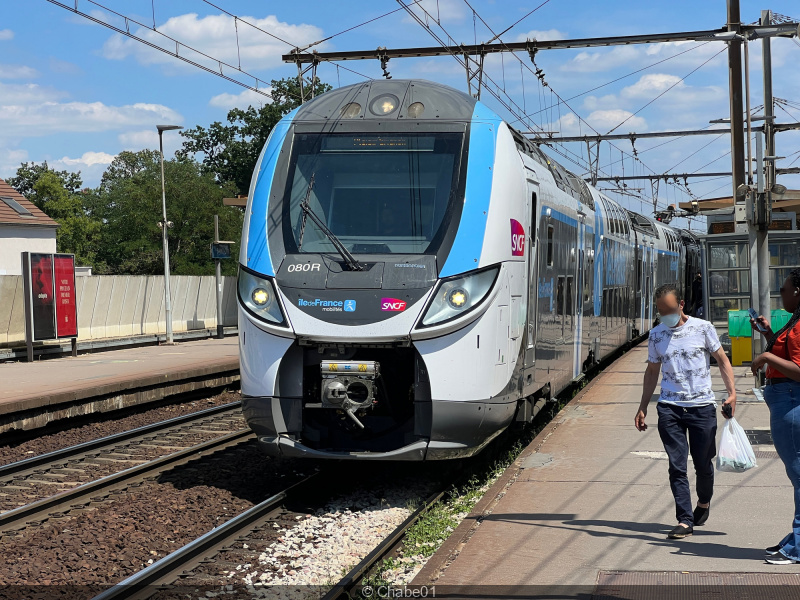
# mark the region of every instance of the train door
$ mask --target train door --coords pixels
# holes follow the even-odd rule
[[[594,300],[593,296],[594,282],[594,228],[590,225],[584,225],[582,257],[583,256],[582,290],[580,293],[582,297],[578,302],[582,313],[581,338],[580,350],[581,354],[581,365],[585,365],[589,356],[589,352],[592,348],[592,342],[599,334],[594,313]]]
[[[588,337],[584,333],[585,328],[589,327],[591,316],[593,312],[593,303],[590,292],[592,284],[591,255],[591,249],[593,245],[593,229],[585,224],[585,214],[579,213],[576,274],[574,290],[574,305],[572,309],[574,316],[574,335],[573,378],[583,372],[583,366],[588,356],[589,344],[582,341]]]
[[[647,307],[647,325],[648,329],[652,326],[655,315],[653,297],[655,286],[655,279],[657,264],[657,254],[652,240],[649,244],[646,277],[646,288],[645,303]]]
[[[535,353],[537,337],[538,307],[538,276],[539,254],[542,244],[537,243],[538,237],[539,210],[538,201],[538,184],[528,178],[527,183],[530,202],[530,218],[528,230],[527,253],[528,294],[527,305],[527,324],[525,340],[524,365],[524,378],[525,386],[533,382],[534,376]]]

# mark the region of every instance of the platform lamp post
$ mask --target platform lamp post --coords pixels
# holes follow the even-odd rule
[[[172,125],[157,125],[159,137],[159,141],[161,164],[162,209],[162,220],[160,224],[162,229],[163,250],[164,260],[165,294],[166,344],[173,344],[172,314],[171,305],[170,282],[170,271],[168,249],[168,229],[171,224],[167,219],[165,193],[164,159],[163,142],[163,131],[182,129],[182,126]]]

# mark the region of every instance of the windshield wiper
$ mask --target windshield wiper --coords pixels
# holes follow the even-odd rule
[[[358,271],[364,270],[364,266],[358,261],[353,256],[335,234],[331,231],[311,208],[309,202],[310,195],[314,184],[315,172],[311,177],[304,200],[299,206],[303,212],[298,250],[302,247],[303,238],[306,220],[308,216],[328,238],[347,264],[351,270]]]

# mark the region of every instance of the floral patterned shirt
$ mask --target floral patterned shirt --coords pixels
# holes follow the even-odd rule
[[[714,327],[709,321],[690,317],[683,325],[673,328],[660,324],[651,331],[649,337],[648,362],[661,364],[662,381],[659,401],[685,407],[701,406],[716,403],[712,387],[710,371],[710,354],[719,349],[721,345]]]

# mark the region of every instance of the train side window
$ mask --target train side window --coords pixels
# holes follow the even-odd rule
[[[556,305],[558,315],[564,315],[564,276],[559,276],[557,280]]]
[[[643,263],[641,255],[641,250],[638,258],[637,271],[637,279],[636,277],[637,285],[637,290],[641,290],[642,279],[642,275]]]
[[[554,229],[553,225],[548,225],[547,230],[547,266],[553,266],[554,242]]]
[[[565,313],[570,315],[575,313],[573,294],[573,276],[567,276],[566,295],[566,304]]]

